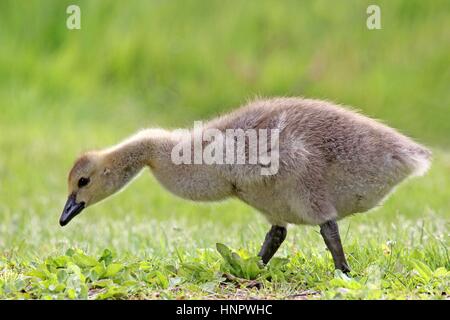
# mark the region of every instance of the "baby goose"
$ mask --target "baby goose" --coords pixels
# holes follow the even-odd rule
[[[299,98],[272,98],[253,101],[231,113],[208,122],[199,131],[191,130],[188,134],[160,129],[146,129],[117,145],[103,150],[89,152],[81,156],[75,163],[68,177],[69,196],[59,221],[62,227],[85,208],[98,202],[115,193],[123,187],[145,167],[149,167],[159,182],[171,192],[181,197],[196,201],[215,201],[235,196],[260,211],[272,226],[266,236],[259,255],[266,265],[286,238],[288,224],[300,224],[319,225],[321,234],[332,255],[336,268],[346,272],[350,270],[344,254],[336,221],[354,213],[366,211],[378,205],[401,182],[410,176],[423,175],[430,165],[431,152],[395,130],[369,118],[329,102]],[[232,164],[212,163],[174,163],[173,150],[188,143],[188,151],[195,151],[195,137],[204,134],[207,129],[212,129],[224,136],[228,129],[243,130],[266,129],[277,135],[277,170],[268,174],[261,174],[261,169],[267,168],[266,162]],[[251,148],[246,143],[244,161],[249,159]],[[213,142],[207,140],[201,142],[201,147],[206,147]],[[261,139],[269,141],[270,137],[266,136]]]

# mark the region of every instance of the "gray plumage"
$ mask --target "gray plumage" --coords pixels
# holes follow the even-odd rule
[[[405,136],[382,124],[355,112],[324,101],[290,98],[279,98],[267,100],[257,100],[231,113],[208,122],[204,128],[216,128],[222,131],[226,129],[241,129],[276,128],[280,130],[279,154],[280,161],[278,173],[272,176],[261,176],[259,165],[214,165],[203,168],[193,165],[181,165],[172,173],[177,175],[178,184],[171,179],[169,171],[158,172],[153,170],[157,178],[170,189],[175,185],[173,192],[183,197],[195,200],[219,200],[229,196],[235,196],[262,212],[268,219],[271,224],[279,225],[294,224],[320,224],[331,219],[340,219],[349,214],[366,211],[374,207],[384,199],[395,186],[409,176],[423,173],[429,165],[430,151]],[[163,167],[164,163],[157,163]]]

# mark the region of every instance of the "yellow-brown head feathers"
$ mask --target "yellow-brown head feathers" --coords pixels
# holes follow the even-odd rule
[[[69,173],[68,180],[70,186],[78,177],[84,176],[91,175],[95,168],[94,163],[95,163],[93,154],[84,154],[78,158],[75,162],[72,168]]]
[[[60,224],[63,225],[67,224],[74,216],[81,212],[84,208],[97,202],[103,199],[112,193],[114,189],[113,187],[114,183],[109,180],[110,169],[106,166],[104,155],[100,152],[90,152],[78,157],[69,173],[68,180],[68,192],[69,196],[67,202],[60,220]]]
[[[75,216],[80,213],[83,209],[104,199],[118,191],[132,179],[144,166],[145,162],[134,161],[136,150],[141,150],[137,147],[131,147],[127,144],[122,144],[117,147],[99,151],[92,151],[82,155],[75,162],[69,173],[68,180],[68,199],[65,207],[60,219],[60,224],[65,225]]]

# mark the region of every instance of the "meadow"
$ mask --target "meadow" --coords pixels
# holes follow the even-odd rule
[[[428,2],[415,0],[375,1],[382,9],[382,30],[366,29],[366,7],[374,1],[261,1],[95,1],[5,1],[0,2],[0,299],[432,299],[449,299],[450,282],[449,231],[450,205],[450,2],[442,0]],[[286,240],[271,263],[263,269],[254,258],[270,226],[258,212],[236,200],[204,205],[179,199],[161,188],[147,170],[122,193],[83,212],[63,229],[57,223],[67,196],[67,174],[77,156],[83,151],[108,146],[144,127],[191,127],[194,120],[208,118],[232,109],[256,96],[309,96],[351,105],[429,146],[435,155],[429,174],[403,183],[381,208],[340,221],[341,234],[352,272],[349,277],[335,270],[317,227],[290,226]],[[66,29],[66,6],[77,3],[81,9],[81,30]]]

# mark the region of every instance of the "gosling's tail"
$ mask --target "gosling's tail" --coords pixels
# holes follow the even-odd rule
[[[432,158],[432,152],[428,149],[418,144],[409,147],[406,153],[408,156],[407,163],[411,170],[411,176],[422,176],[427,172],[430,167]]]

